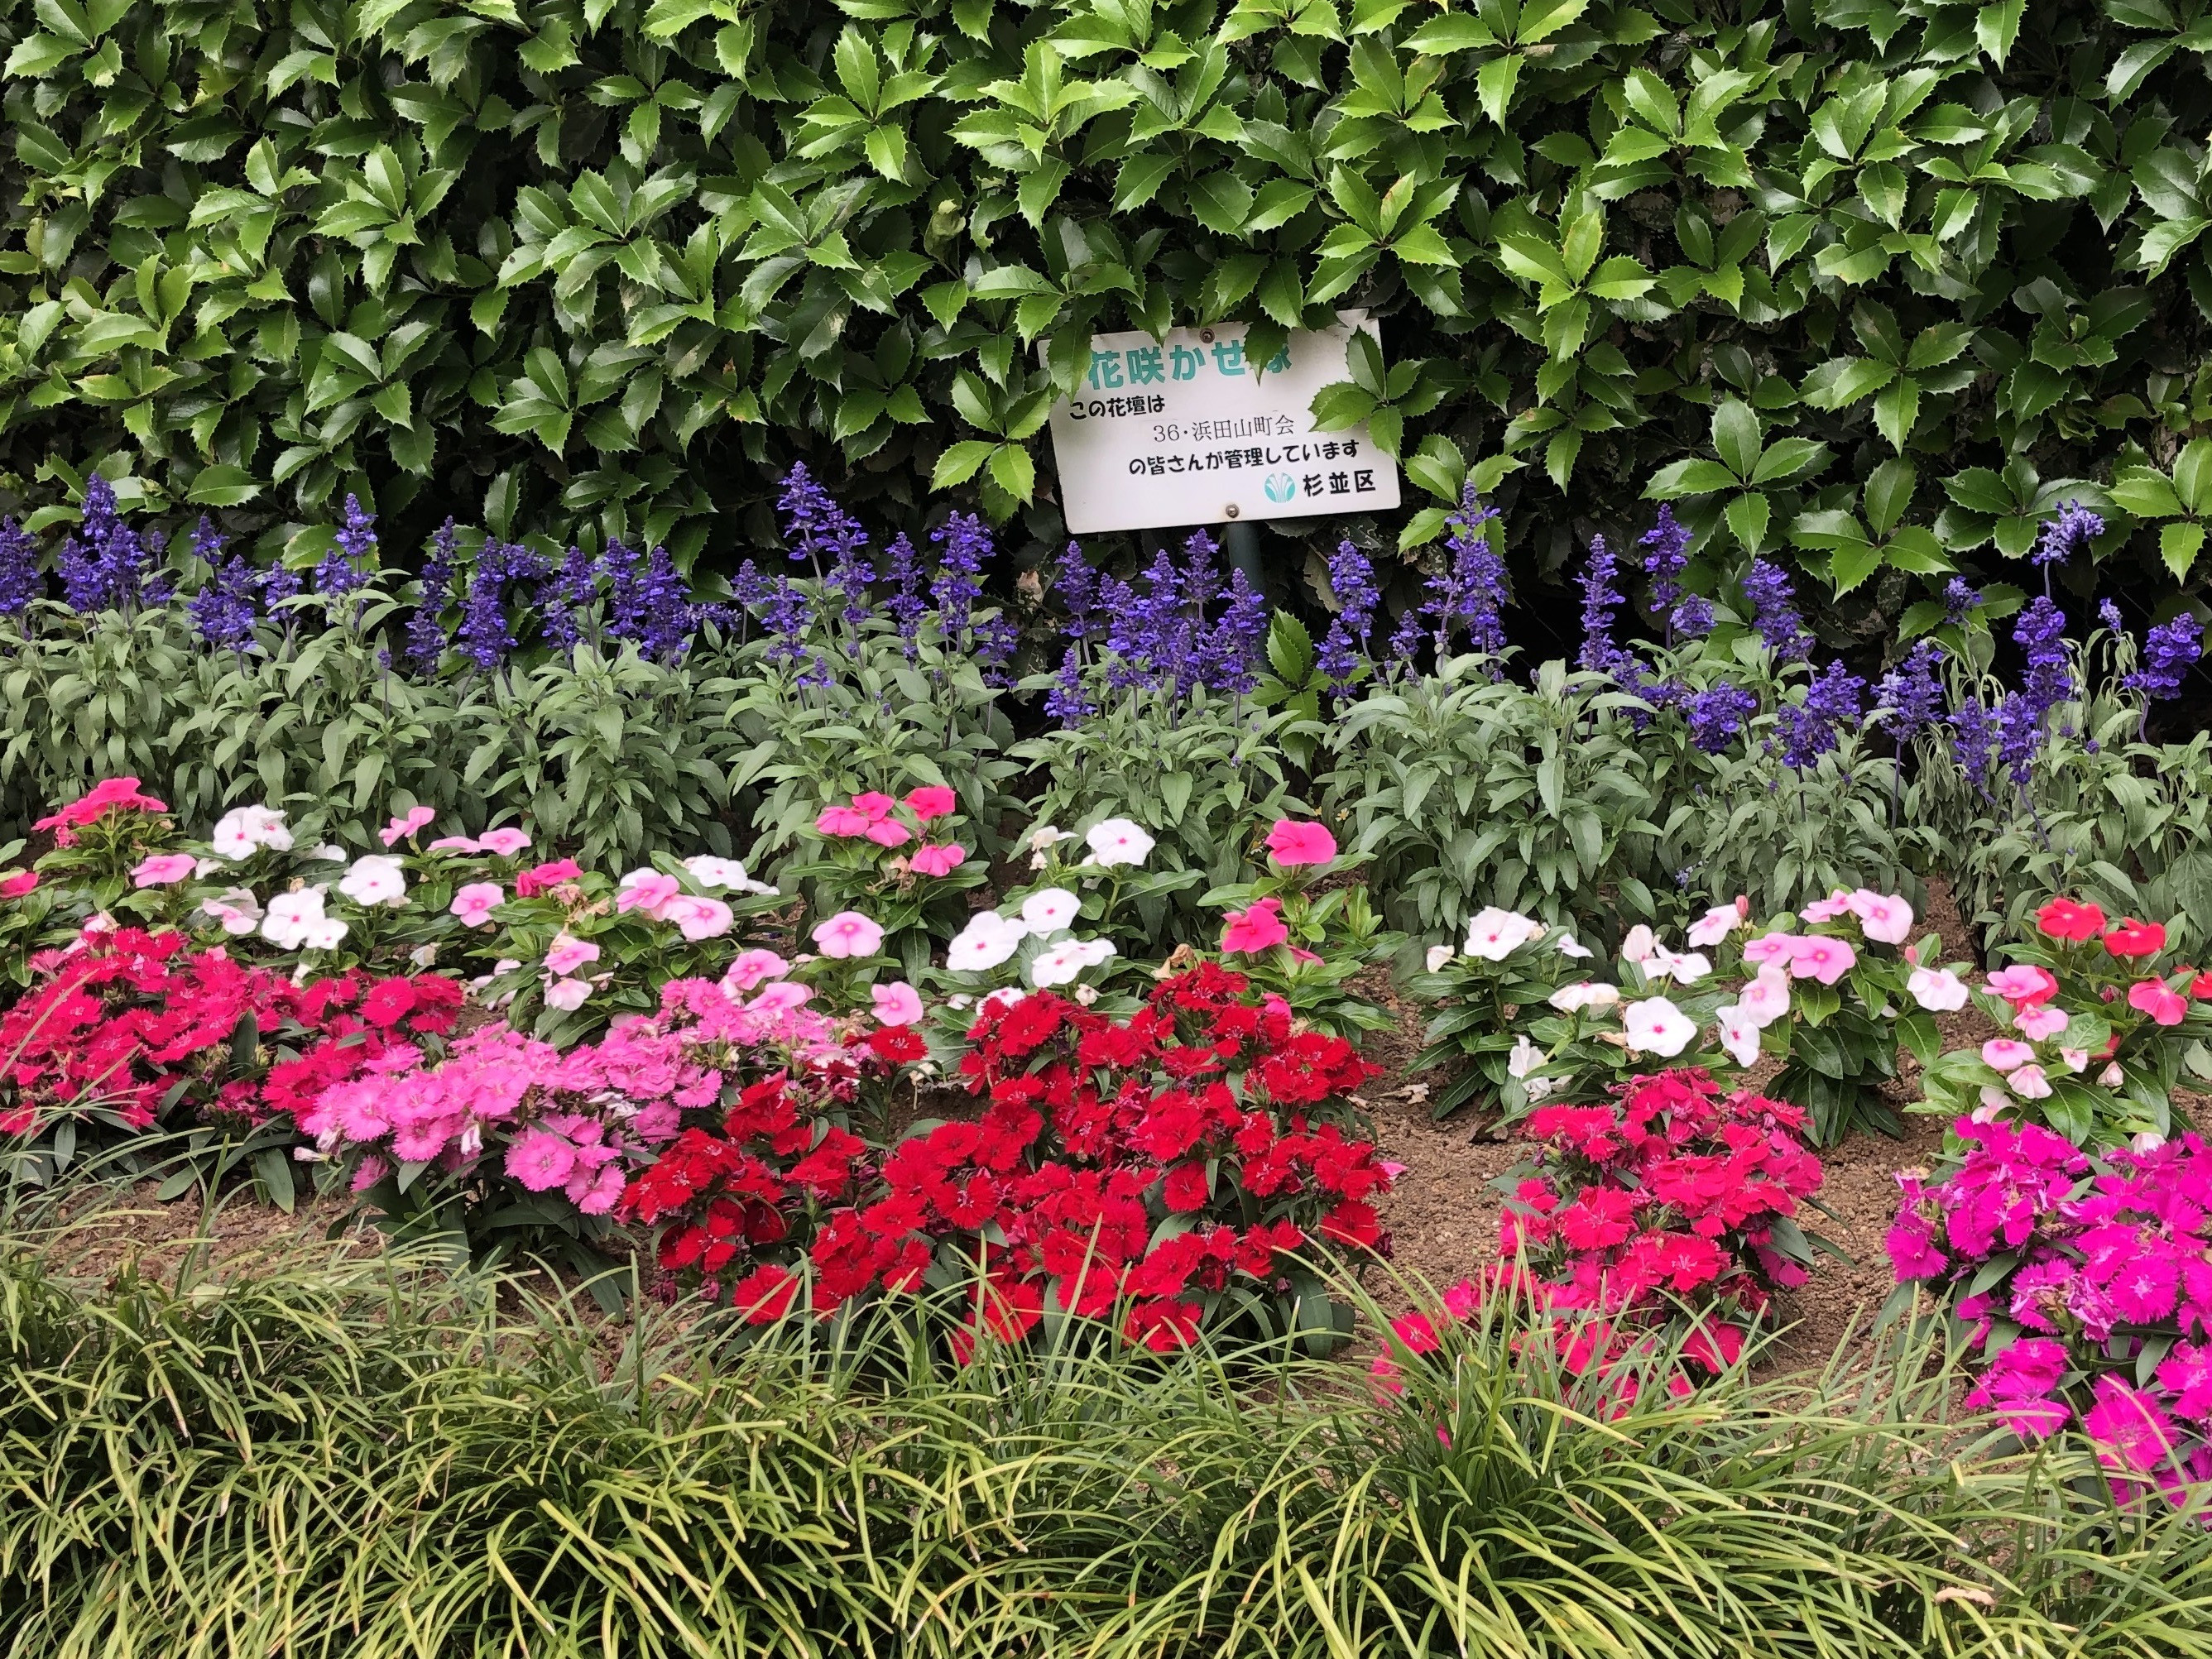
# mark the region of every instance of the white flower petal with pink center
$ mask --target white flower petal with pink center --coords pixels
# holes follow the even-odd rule
[[[1696,1036],[1697,1027],[1676,1006],[1666,998],[1651,998],[1627,1005],[1623,1014],[1624,1030],[1630,1048],[1668,1059],[1679,1054]]]
[[[1760,1030],[1789,1014],[1790,1004],[1790,978],[1785,969],[1770,963],[1741,988],[1735,1006],[1743,1017]]]
[[[1013,955],[1029,930],[1020,921],[1006,918],[992,910],[976,913],[947,947],[947,969],[956,972],[977,972],[997,967]]]
[[[1755,1063],[1760,1052],[1760,1024],[1752,1018],[1740,1005],[1729,1005],[1716,1011],[1717,1036],[1721,1046],[1739,1066],[1748,1067]]]
[[[1544,927],[1532,918],[1496,907],[1486,907],[1471,920],[1465,950],[1468,954],[1486,961],[1498,962],[1542,933]]]
[[[1584,981],[1562,987],[1553,992],[1547,1000],[1552,1006],[1562,1012],[1573,1012],[1586,1008],[1607,1008],[1619,1005],[1620,995],[1619,988],[1608,983]]]
[[[1917,967],[1907,977],[1907,989],[1921,1008],[1932,1012],[1954,1012],[1965,1006],[1969,998],[1969,988],[1957,974],[1948,969],[1936,969]]]
[[[1735,905],[1717,906],[1709,910],[1688,928],[1686,943],[1694,949],[1705,949],[1719,944],[1742,923]]]

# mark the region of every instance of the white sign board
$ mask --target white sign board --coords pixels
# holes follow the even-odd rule
[[[1401,499],[1396,464],[1371,444],[1365,425],[1326,434],[1315,430],[1310,405],[1322,386],[1348,380],[1347,348],[1354,325],[1380,338],[1374,321],[1353,316],[1323,331],[1297,331],[1264,371],[1244,358],[1244,324],[1173,330],[1159,342],[1143,331],[1096,334],[1079,397],[1054,403],[1050,424],[1066,525],[1074,533],[1188,526],[1395,508]]]

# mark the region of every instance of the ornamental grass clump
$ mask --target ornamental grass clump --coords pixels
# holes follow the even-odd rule
[[[917,1298],[914,1319],[839,1337],[793,1318],[732,1354],[720,1327],[638,1309],[635,1322],[612,1326],[522,1281],[410,1262],[269,1262],[222,1280],[122,1273],[80,1289],[15,1252],[0,1273],[0,1653],[16,1659],[90,1659],[97,1654],[293,1654],[306,1659],[603,1659],[607,1654],[711,1652],[732,1659],[991,1659],[1030,1653],[1054,1659],[2200,1659],[2212,1649],[2212,1532],[2174,1512],[2115,1505],[2093,1460],[2063,1433],[2031,1455],[2005,1455],[1954,1407],[1957,1369],[1942,1349],[1891,1338],[1824,1376],[1756,1383],[1739,1361],[1686,1398],[1570,1370],[1503,1296],[1407,1359],[1399,1395],[1372,1400],[1276,1347],[1137,1355],[1065,1342],[981,1345],[965,1367],[941,1357],[962,1294]]]

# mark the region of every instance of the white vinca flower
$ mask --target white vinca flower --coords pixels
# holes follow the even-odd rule
[[[294,842],[283,812],[264,806],[239,806],[222,816],[210,834],[210,845],[216,856],[234,861],[246,858],[263,847],[277,851],[289,851]]]
[[[253,933],[263,918],[263,908],[255,895],[246,888],[233,888],[203,902],[200,912],[219,924],[226,933],[234,936],[242,936]]]
[[[1437,972],[1455,957],[1456,952],[1452,945],[1446,944],[1430,946],[1425,957],[1426,970],[1431,973]]]
[[[1619,988],[1608,983],[1584,981],[1564,986],[1554,991],[1547,1000],[1552,1006],[1562,1012],[1573,1012],[1586,1008],[1611,1008],[1620,1001]]]
[[[333,949],[346,935],[347,923],[325,915],[323,890],[313,886],[279,895],[270,900],[260,927],[263,936],[283,949]]]
[[[1964,1007],[1969,999],[1969,988],[1957,974],[1948,969],[1935,969],[1916,967],[1907,977],[1907,990],[1923,1009],[1933,1012],[1955,1012]]]
[[[983,971],[999,965],[1012,956],[1029,931],[1022,921],[1004,917],[993,911],[981,911],[974,915],[947,947],[947,968],[955,972]]]
[[[1042,989],[1054,987],[1072,981],[1086,964],[1079,953],[1069,946],[1064,945],[1046,951],[1030,961],[1028,970],[1032,983]]]
[[[1157,844],[1153,837],[1133,821],[1119,817],[1102,820],[1085,832],[1085,841],[1091,852],[1091,862],[1103,867],[1141,866]]]
[[[363,906],[404,904],[406,884],[401,860],[392,855],[366,855],[356,860],[338,883],[338,891]]]
[[[1696,1035],[1697,1026],[1673,1003],[1666,998],[1650,998],[1626,1006],[1623,1016],[1624,1030],[1630,1048],[1668,1059],[1679,1054]]]
[[[1721,1046],[1739,1066],[1750,1066],[1755,1063],[1760,1052],[1760,1023],[1751,1018],[1739,1005],[1730,1005],[1717,1009],[1717,1036]]]
[[[1021,903],[1021,920],[1031,933],[1041,938],[1071,927],[1079,913],[1080,901],[1076,894],[1061,888],[1046,888],[1030,895]]]
[[[1711,974],[1711,963],[1701,952],[1677,952],[1662,946],[1655,945],[1644,965],[1651,977],[1670,977],[1684,986],[1694,984]]]
[[[1544,932],[1542,924],[1529,917],[1494,907],[1486,907],[1471,920],[1465,947],[1467,954],[1490,962],[1500,961]]]
[[[1538,1049],[1525,1035],[1518,1036],[1507,1058],[1507,1069],[1510,1076],[1516,1079],[1526,1079],[1542,1065],[1546,1057],[1541,1050]]]

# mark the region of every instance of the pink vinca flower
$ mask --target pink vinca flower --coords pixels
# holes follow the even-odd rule
[[[516,828],[508,827],[488,830],[478,840],[483,849],[503,858],[512,857],[531,846],[532,839],[526,833]]]
[[[623,876],[615,904],[618,914],[637,909],[655,921],[662,919],[665,906],[683,895],[681,886],[676,877],[648,868],[640,868]]]
[[[1280,918],[1281,900],[1271,897],[1260,900],[1243,911],[1229,913],[1220,948],[1224,954],[1249,953],[1254,955],[1288,941],[1289,931]]]
[[[1790,972],[1794,978],[1814,978],[1824,986],[1832,986],[1856,964],[1856,952],[1846,940],[1816,936],[1802,939],[1795,943],[1790,962]]]
[[[564,933],[557,935],[548,952],[544,963],[546,972],[556,977],[568,977],[579,969],[599,960],[601,954],[600,947],[594,943],[580,939]]]
[[[1747,942],[1743,947],[1742,957],[1746,962],[1756,964],[1776,963],[1787,965],[1791,962],[1799,941],[1796,936],[1778,932],[1770,932]]]
[[[465,836],[447,836],[435,839],[428,844],[428,851],[470,854],[479,854],[485,849],[477,840]]]
[[[2069,1022],[2069,1016],[2062,1010],[2047,1006],[2021,1008],[2014,1016],[2014,1024],[2032,1042],[2046,1040],[2063,1033]]]
[[[2157,980],[2147,979],[2131,987],[2127,995],[2130,1007],[2147,1015],[2155,1023],[2162,1026],[2178,1025],[2186,1018],[2189,1005],[2187,1000]]]
[[[394,816],[385,829],[380,832],[383,844],[388,848],[415,834],[429,824],[435,817],[434,810],[427,806],[416,805],[404,814]]]
[[[133,886],[137,889],[171,884],[191,876],[196,867],[196,860],[189,854],[153,854],[140,861],[132,871]]]
[[[2007,1079],[2008,1086],[2020,1098],[2033,1100],[2048,1098],[2053,1091],[2042,1066],[2030,1063],[2021,1066],[2012,1070]]]
[[[919,994],[910,984],[902,981],[870,987],[874,1015],[879,1024],[886,1026],[908,1026],[918,1023],[924,1016],[924,1008]]]
[[[588,981],[573,978],[556,980],[544,992],[544,1001],[548,1006],[561,1012],[573,1012],[582,1006],[591,995],[592,987]]]
[[[954,812],[957,805],[957,796],[952,789],[939,786],[923,786],[910,791],[904,799],[904,804],[919,822],[926,823]]]
[[[1900,895],[1884,896],[1863,888],[1851,892],[1847,902],[1850,911],[1859,919],[1862,931],[1869,939],[1893,945],[1903,945],[1909,935],[1914,921],[1911,907]]]
[[[2058,988],[2057,979],[2044,969],[2028,965],[2014,965],[1990,973],[1986,980],[1989,991],[2012,1004],[2015,1009],[2046,1002],[2054,997]]]
[[[1271,860],[1281,868],[1329,864],[1338,854],[1338,844],[1330,831],[1320,823],[1279,819],[1272,826],[1265,840]]]
[[[796,982],[779,980],[765,985],[744,1006],[748,1012],[766,1014],[785,1012],[798,1008],[805,1003],[812,994],[811,988]]]
[[[1741,988],[1735,1006],[1745,1018],[1761,1029],[1789,1013],[1790,994],[1787,971],[1778,964],[1768,963]]]
[[[2032,1061],[2035,1056],[2032,1045],[2010,1039],[1995,1038],[1984,1042],[1980,1049],[1981,1059],[1993,1069],[2002,1073],[2008,1073]]]
[[[830,805],[819,812],[814,824],[817,831],[823,836],[836,838],[854,838],[865,836],[874,820],[863,810],[853,805]]]
[[[1808,906],[1799,912],[1801,919],[1809,924],[1819,924],[1836,920],[1851,911],[1850,894],[1838,887],[1828,897]]]
[[[457,890],[449,908],[450,913],[460,920],[464,926],[475,928],[489,925],[491,911],[504,901],[504,890],[499,884],[489,883],[473,883],[464,885]]]
[[[925,845],[916,850],[908,860],[909,868],[917,875],[933,878],[941,878],[949,874],[965,862],[965,848],[955,843],[941,845]]]
[[[848,910],[831,916],[813,929],[811,937],[823,956],[837,959],[871,957],[878,950],[884,934],[881,926],[860,913]]]
[[[749,993],[763,981],[778,977],[787,971],[788,964],[783,958],[770,950],[755,948],[741,952],[726,970],[723,982],[726,992]]]
[[[730,905],[718,899],[680,894],[660,908],[659,920],[677,926],[685,939],[696,942],[728,933],[735,918]]]

